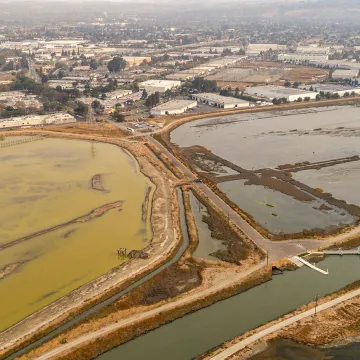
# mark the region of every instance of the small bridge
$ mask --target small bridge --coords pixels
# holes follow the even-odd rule
[[[341,255],[339,256],[348,255],[360,255],[360,247],[357,248],[349,250],[344,250],[340,249],[336,250],[325,250],[321,252],[312,252],[312,254],[325,255]]]
[[[0,148],[3,148],[20,144],[36,141],[45,139],[47,137],[44,135],[40,135],[42,136],[28,136],[21,139],[9,140],[10,141],[4,140],[6,141],[0,141]]]
[[[325,271],[319,268],[307,261],[301,258],[301,257],[296,256],[293,258],[300,262],[306,266],[310,267],[310,268],[319,272],[325,275],[327,275],[329,274],[329,270]]]

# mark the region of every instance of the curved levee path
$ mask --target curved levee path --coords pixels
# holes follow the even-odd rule
[[[274,325],[251,336],[243,340],[223,351],[208,359],[215,360],[225,360],[236,353],[264,337],[284,328],[298,321],[311,316],[315,315],[315,308],[291,317]],[[339,297],[335,299],[320,305],[316,309],[317,313],[321,312],[360,295],[360,289],[354,291]]]

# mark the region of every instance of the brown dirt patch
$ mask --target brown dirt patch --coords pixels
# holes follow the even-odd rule
[[[127,136],[126,134],[122,132],[119,128],[112,124],[107,123],[95,124],[91,125],[87,123],[83,122],[84,123],[64,124],[65,125],[48,126],[45,128],[34,128],[34,130],[45,129],[43,130],[61,133],[78,134],[96,136],[116,138],[121,138]]]

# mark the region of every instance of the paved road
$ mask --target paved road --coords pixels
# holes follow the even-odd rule
[[[216,355],[210,358],[212,360],[225,360],[239,351],[264,337],[275,332],[284,328],[300,320],[314,315],[315,309],[311,309],[302,313],[289,318],[264,330],[261,331],[245,339]],[[353,298],[360,295],[360,289],[349,293],[340,297],[318,306],[317,311],[318,313],[322,311],[326,310],[343,302]]]
[[[41,83],[41,79],[39,75],[37,73],[35,69],[32,64],[32,63],[30,59],[28,59],[29,68],[30,78],[32,79],[37,83]]]
[[[274,261],[279,260],[285,257],[290,257],[319,247],[324,245],[324,240],[291,240],[278,242],[274,242],[265,238],[236,212],[219,197],[206,185],[202,183],[194,183],[194,185],[204,192],[206,196],[214,202],[217,207],[221,209],[224,213],[229,215],[229,217],[253,242],[258,246],[268,252],[270,261]],[[197,177],[182,163],[167,149],[160,143],[152,137],[148,135],[147,139],[161,150],[175,166],[179,168],[190,181],[194,181]]]

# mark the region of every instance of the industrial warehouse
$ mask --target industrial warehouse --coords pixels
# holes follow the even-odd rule
[[[333,72],[332,77],[334,80],[345,79],[353,79],[357,78],[359,73],[358,69],[338,69]]]
[[[358,88],[336,84],[330,83],[325,83],[323,84],[314,84],[313,83],[312,88],[318,93],[322,92],[326,94],[329,93],[332,95],[338,94],[341,97],[348,95],[354,94],[360,94],[360,88]],[[309,91],[309,86],[307,86],[303,88]]]
[[[181,86],[181,81],[165,80],[149,80],[139,84],[140,91],[141,90],[145,90],[148,92],[158,92],[163,93],[167,91]]]
[[[195,100],[204,104],[220,108],[228,109],[237,108],[242,108],[249,107],[250,103],[247,101],[239,99],[232,97],[228,97],[215,94],[211,93],[201,93],[199,94],[193,94],[192,97]]]
[[[188,110],[195,108],[197,105],[197,101],[191,100],[174,100],[167,102],[160,105],[150,110],[150,114],[156,116],[171,115],[180,114],[185,112]]]
[[[9,119],[0,119],[0,128],[2,129],[23,127],[23,128],[40,125],[40,126],[47,125],[63,124],[76,122],[76,119],[72,115],[65,113],[54,113],[56,114],[40,115],[31,115],[16,117]]]
[[[275,99],[279,99],[286,98],[287,102],[292,102],[297,101],[300,97],[303,101],[306,97],[310,100],[316,99],[317,93],[313,91],[305,90],[294,88],[289,88],[278,86],[259,86],[255,87],[248,87],[244,93],[251,96],[261,99],[269,101],[273,101]]]

